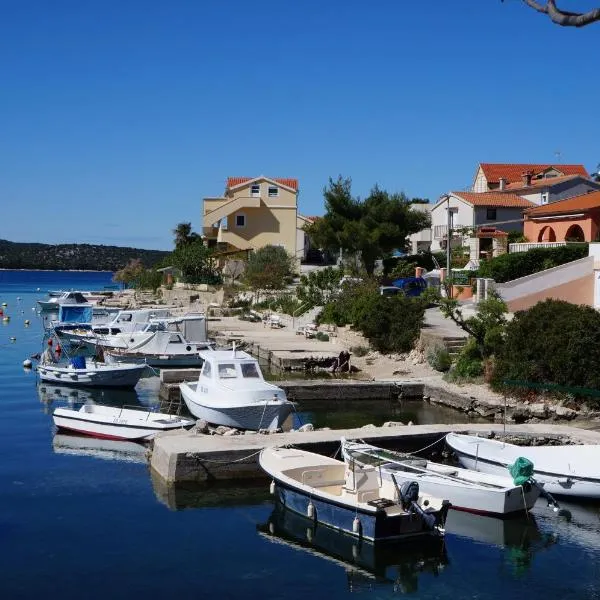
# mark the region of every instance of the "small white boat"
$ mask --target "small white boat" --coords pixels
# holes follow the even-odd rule
[[[295,406],[288,400],[284,390],[264,380],[258,361],[244,351],[221,351],[199,352],[204,364],[197,382],[185,382],[180,384],[181,394],[191,414],[210,423],[248,430],[273,429],[281,428]]]
[[[475,436],[450,433],[446,437],[446,443],[456,454],[461,464],[472,470],[495,474],[504,473],[507,467],[519,457],[525,457],[533,463],[535,479],[544,485],[544,490],[550,494],[594,498],[600,498],[600,445],[523,446],[519,446],[492,439]]]
[[[89,296],[85,296],[82,292],[76,291],[67,291],[58,296],[52,297],[46,301],[38,300],[37,302],[42,310],[58,310],[59,306],[64,305],[80,304],[83,305],[87,304],[91,306],[94,303],[90,302]]]
[[[40,362],[37,369],[41,381],[64,385],[98,387],[134,387],[138,382],[146,368],[145,364],[130,364],[126,363],[110,364],[99,362],[87,357],[74,357],[69,360],[64,360],[58,363],[52,363]]]
[[[413,482],[399,486],[390,481],[380,478],[375,467],[354,465],[352,470],[341,461],[295,448],[269,448],[262,449],[259,459],[260,467],[273,478],[275,484],[272,489],[280,503],[286,508],[306,517],[312,522],[324,525],[361,539],[371,541],[399,539],[431,535],[441,535],[450,504],[447,500],[438,499],[421,492],[417,483]]]
[[[57,428],[76,432],[94,437],[118,440],[147,440],[152,438],[156,433],[193,426],[195,421],[175,415],[127,408],[123,408],[89,404],[84,404],[80,409],[56,408],[53,413],[53,419]]]
[[[391,480],[393,475],[399,484],[408,481],[417,481],[422,491],[431,495],[448,499],[454,509],[489,515],[509,515],[530,510],[540,495],[541,488],[533,482],[526,482],[522,485],[516,485],[506,472],[502,475],[493,475],[436,463],[420,458],[383,449],[361,442],[353,442],[342,439],[342,455],[347,464],[371,465],[377,468],[380,478]]]
[[[210,342],[191,342],[185,339],[181,333],[168,331],[156,331],[149,337],[140,342],[123,349],[114,348],[105,350],[104,354],[107,362],[112,363],[124,362],[131,363],[141,363],[160,368],[187,367],[201,367],[203,360],[198,353],[211,347]]]

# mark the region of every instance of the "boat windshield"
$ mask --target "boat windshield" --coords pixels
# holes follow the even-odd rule
[[[236,368],[235,370],[235,364],[231,363],[219,363],[218,368],[219,378],[223,379],[228,378],[237,378]]]
[[[241,368],[242,374],[244,378],[259,378],[260,376],[257,368],[255,363],[241,363]]]

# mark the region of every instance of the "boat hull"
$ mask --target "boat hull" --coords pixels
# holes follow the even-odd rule
[[[394,471],[394,475],[399,485],[405,482],[417,481],[421,490],[426,493],[436,497],[448,498],[454,510],[460,510],[485,515],[496,515],[503,516],[526,511],[532,508],[540,494],[540,489],[536,486],[529,484],[505,490],[480,488],[463,485],[453,485],[452,482],[436,481],[426,476],[415,478],[415,474],[407,473],[400,471]]]
[[[534,464],[534,476],[536,481],[544,485],[544,490],[552,495],[580,497],[594,499],[600,499],[600,477],[580,477],[567,473],[559,473],[553,472],[550,466],[544,466],[536,463],[535,459],[531,459]],[[512,455],[505,458],[497,456],[487,456],[483,445],[463,444],[447,435],[446,442],[455,453],[461,465],[467,468],[485,473],[505,475],[508,466],[516,459]],[[527,457],[527,447],[518,448],[523,456]]]
[[[407,513],[391,516],[386,515],[384,511],[365,512],[349,504],[339,503],[313,495],[309,495],[276,479],[276,487],[275,492],[277,501],[287,509],[304,516],[309,516],[309,504],[313,505],[313,521],[354,537],[372,541],[394,540],[418,537],[440,536],[438,529],[429,530],[424,528],[421,519],[415,514]],[[357,532],[353,525],[357,516],[360,522],[360,528]]]
[[[157,368],[168,368],[201,367],[204,361],[197,354],[167,355],[135,354],[119,354],[106,352],[105,356],[108,363],[120,363],[125,362],[139,364],[143,364]]]
[[[149,421],[145,423],[140,422],[128,423],[124,418],[121,423],[96,420],[91,415],[86,418],[77,414],[79,412],[66,409],[55,409],[53,416],[54,423],[59,430],[71,431],[80,434],[104,439],[117,440],[150,440],[158,433],[175,429],[181,429],[184,425],[179,421],[174,420],[170,423],[158,423]],[[193,423],[187,421],[187,426]],[[116,418],[115,422],[121,420]]]
[[[250,404],[241,404],[237,406],[230,406],[214,407],[206,406],[190,386],[183,383],[180,387],[182,396],[190,413],[199,419],[204,419],[209,423],[247,430],[274,429],[281,428],[293,409],[293,404],[286,400],[269,400]]]
[[[41,381],[72,386],[99,387],[107,387],[130,388],[135,387],[142,375],[146,365],[120,365],[114,368],[110,368],[107,364],[106,368],[90,369],[61,368],[50,365],[39,365],[37,369]]]

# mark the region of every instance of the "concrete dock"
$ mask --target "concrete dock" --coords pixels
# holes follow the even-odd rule
[[[150,464],[154,477],[158,477],[168,484],[238,479],[253,479],[264,477],[258,464],[258,455],[264,447],[292,445],[323,454],[333,455],[339,450],[340,438],[359,439],[384,447],[412,452],[438,444],[441,450],[445,435],[450,432],[476,432],[503,431],[503,425],[487,424],[440,424],[430,425],[387,427],[367,427],[343,430],[325,430],[305,432],[290,432],[270,435],[252,434],[232,436],[208,435],[185,431],[171,432],[159,435],[154,439]],[[560,425],[538,424],[510,425],[507,429],[510,433],[550,437],[562,437],[582,443],[600,444],[600,432]]]

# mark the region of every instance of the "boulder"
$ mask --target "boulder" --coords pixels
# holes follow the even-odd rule
[[[314,431],[314,425],[311,423],[307,423],[298,428],[299,433],[300,432],[307,432]]]
[[[363,426],[362,425],[361,429],[375,429],[378,427],[373,424],[367,424]]]
[[[575,418],[577,411],[563,406],[557,406],[555,410],[555,414],[557,418],[561,419],[565,419],[569,420]]]
[[[396,421],[388,421],[383,424],[382,427],[397,427],[406,425],[402,422]]]
[[[217,435],[223,435],[228,431],[231,429],[231,428],[221,425],[215,429],[213,433]]]
[[[232,428],[231,428],[229,429],[222,434],[225,436],[241,435],[240,434],[239,430]]]
[[[529,410],[531,417],[535,418],[544,419],[548,417],[548,407],[543,403],[536,403],[531,405],[530,403]]]
[[[207,434],[209,433],[209,429],[208,422],[203,419],[198,419],[196,422],[195,426],[193,428],[194,433],[201,434]]]

